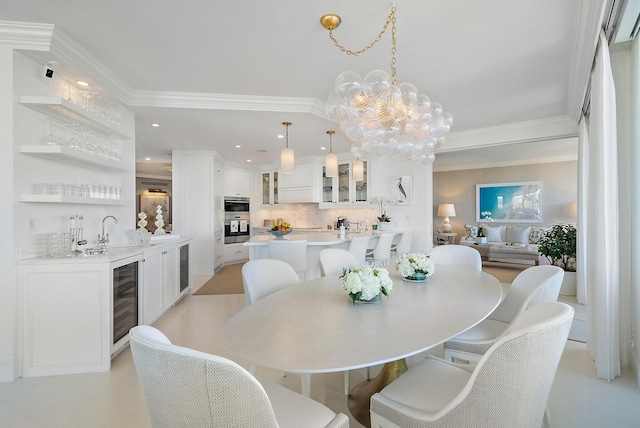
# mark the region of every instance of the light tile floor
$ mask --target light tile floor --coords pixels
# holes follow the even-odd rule
[[[130,352],[128,348],[114,358],[111,372],[103,373],[20,379],[12,383],[0,383],[0,427],[56,428],[149,427],[149,421]],[[633,377],[626,369],[621,377],[610,383],[595,377],[593,363],[584,344],[568,340],[549,400],[549,410],[554,428],[593,427],[640,427],[640,392]],[[207,352],[230,357],[220,342],[219,333],[224,323],[245,305],[244,295],[189,296],[169,311],[154,325],[165,333],[174,343]],[[343,393],[343,373],[312,375],[312,398],[324,403],[335,411],[348,414],[347,400]],[[294,375],[282,376],[280,372],[258,369],[258,373],[299,392],[300,388],[299,376]],[[352,371],[352,386],[365,379],[364,370]],[[350,427],[362,427],[353,418]],[[440,354],[442,349],[436,349],[433,354]],[[410,365],[417,360],[408,360]]]

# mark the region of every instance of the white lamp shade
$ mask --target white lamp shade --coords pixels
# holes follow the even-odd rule
[[[294,169],[294,151],[287,147],[281,149],[280,162],[280,172],[286,174],[292,173]]]
[[[567,211],[567,217],[572,218],[577,218],[577,204],[576,202],[572,202],[568,204]]]
[[[364,170],[363,161],[357,159],[353,162],[352,169],[352,173],[353,177],[352,177],[354,181],[364,181]]]
[[[325,169],[325,173],[326,177],[338,177],[338,164],[337,155],[333,153],[328,153],[325,157],[325,162],[326,164]]]
[[[438,209],[437,216],[440,217],[454,217],[456,216],[454,204],[440,204]]]

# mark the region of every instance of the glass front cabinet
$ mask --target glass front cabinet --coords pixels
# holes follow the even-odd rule
[[[324,165],[321,167],[322,179],[321,199],[320,208],[333,208],[338,206],[369,205],[368,166],[369,162],[363,159],[363,166],[364,172],[362,181],[355,181],[352,176],[352,160],[350,161],[338,161],[338,177],[326,177],[326,169]]]
[[[273,205],[278,204],[278,171],[266,171],[261,174],[261,205]]]

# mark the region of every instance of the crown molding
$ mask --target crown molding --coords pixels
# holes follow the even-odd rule
[[[498,145],[529,142],[578,136],[578,126],[576,121],[566,116],[561,116],[547,119],[523,122],[501,126],[486,128],[463,132],[453,133],[446,137],[446,141],[435,153],[442,153],[460,150]]]
[[[54,27],[52,24],[11,21],[6,21],[0,20],[0,45],[6,45],[15,49],[45,51],[49,51]]]
[[[580,118],[584,100],[589,82],[598,41],[599,34],[607,4],[607,0],[599,0],[586,2],[582,1],[576,2],[577,6],[575,17],[577,31],[573,35],[573,46],[569,77],[568,101],[566,114],[576,120]]]
[[[433,172],[442,172],[466,170],[492,168],[518,166],[525,165],[554,163],[558,162],[577,161],[578,158],[577,153],[574,155],[551,156],[535,158],[530,158],[514,161],[494,161],[488,160],[484,162],[477,162],[472,164],[457,166],[452,166],[438,167],[434,164]]]
[[[196,109],[229,110],[310,113],[322,117],[326,117],[324,110],[324,103],[314,98],[283,97],[206,93],[176,92],[166,91],[133,90],[129,98],[129,105],[140,107],[154,107]]]
[[[61,64],[67,64],[87,75],[92,80],[96,82],[113,96],[119,99],[120,102],[126,103],[132,90],[127,84],[110,70],[83,47],[57,26],[54,30],[51,46],[51,53],[58,59]]]

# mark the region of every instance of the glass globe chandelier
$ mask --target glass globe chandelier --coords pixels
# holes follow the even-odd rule
[[[351,153],[358,158],[371,155],[383,155],[394,154],[402,159],[418,161],[430,165],[435,159],[434,150],[443,143],[453,123],[453,116],[445,111],[439,103],[431,101],[427,95],[421,94],[412,83],[401,83],[396,86],[396,7],[394,3],[384,26],[377,38],[366,47],[358,51],[352,51],[339,44],[332,32],[342,22],[339,16],[332,14],[321,17],[321,23],[329,32],[330,38],[339,49],[349,55],[359,55],[367,51],[378,42],[391,24],[392,30],[392,52],[391,75],[382,70],[373,70],[362,79],[360,75],[353,71],[346,71],[339,75],[326,104],[326,112],[329,118],[339,123],[341,131],[352,141]]]

